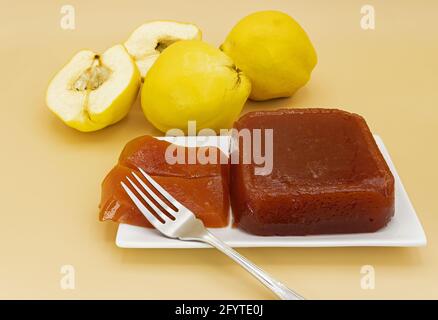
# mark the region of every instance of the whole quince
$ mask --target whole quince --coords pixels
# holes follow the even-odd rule
[[[145,116],[156,128],[164,132],[170,129],[179,129],[187,133],[188,121],[196,121],[196,127],[197,131],[208,128],[217,132],[221,129],[230,128],[240,113],[250,93],[251,85],[249,80],[242,71],[237,68],[231,58],[218,49],[200,40],[182,40],[172,44],[161,53],[146,75],[141,94],[141,103]]]
[[[295,92],[309,81],[311,73],[317,62],[317,56],[314,48],[309,38],[304,30],[293,18],[286,14],[278,11],[260,11],[252,14],[244,18],[237,23],[228,35],[225,41],[221,46],[222,50],[234,60],[238,68],[242,70],[249,78],[252,84],[251,99],[260,100],[292,96]]]

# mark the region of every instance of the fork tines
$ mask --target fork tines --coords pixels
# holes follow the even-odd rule
[[[123,188],[134,203],[154,227],[158,228],[159,224],[165,223],[175,219],[175,216],[178,212],[181,206],[178,201],[163,188],[150,176],[142,169],[138,167],[138,170],[147,181],[156,191],[155,191],[150,187],[133,171],[132,175],[138,183],[135,183],[128,175],[126,178],[129,183],[134,189],[136,193],[131,190],[124,182],[120,182]],[[172,206],[168,205],[161,197],[168,201]],[[147,206],[142,202],[144,201],[147,205]]]

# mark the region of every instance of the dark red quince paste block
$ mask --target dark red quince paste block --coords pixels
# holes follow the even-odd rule
[[[251,112],[240,118],[235,124],[235,129],[273,129],[273,154],[272,171],[265,175],[255,175],[256,163],[231,165],[231,202],[236,226],[250,233],[264,236],[326,234],[373,232],[385,226],[394,214],[394,179],[364,119],[358,115],[335,109],[318,109],[285,109],[274,111]],[[237,148],[241,162],[244,155],[243,143],[240,141]]]

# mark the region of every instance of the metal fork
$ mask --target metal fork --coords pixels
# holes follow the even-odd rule
[[[145,206],[135,193],[123,182],[120,183],[128,195],[142,213],[154,227],[164,235],[170,238],[175,238],[186,241],[196,241],[206,243],[218,249],[239,264],[261,282],[281,299],[286,300],[303,300],[304,298],[290,289],[280,282],[274,279],[268,274],[210,233],[204,226],[202,221],[196,218],[192,212],[175,199],[143,170],[138,168],[139,171],[144,177],[161,195],[165,199],[173,206],[176,210],[164,202],[156,192],[150,188],[135,172],[131,172],[136,182],[136,184],[128,175],[126,178],[130,185],[149,207]],[[159,206],[156,205],[150,198],[154,199]],[[156,214],[153,214],[150,209]]]

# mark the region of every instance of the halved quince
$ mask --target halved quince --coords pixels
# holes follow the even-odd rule
[[[182,40],[200,40],[202,37],[201,31],[197,26],[192,24],[172,21],[152,21],[142,25],[135,30],[124,44],[129,53],[135,61],[143,79],[150,68],[161,53],[162,51],[175,42]]]
[[[101,55],[89,50],[83,50],[77,53],[65,67],[55,75],[48,88],[46,98],[47,107],[69,126],[85,132],[98,130],[119,121],[126,116],[137,96],[141,81],[139,72],[133,60],[121,44],[110,48]]]

